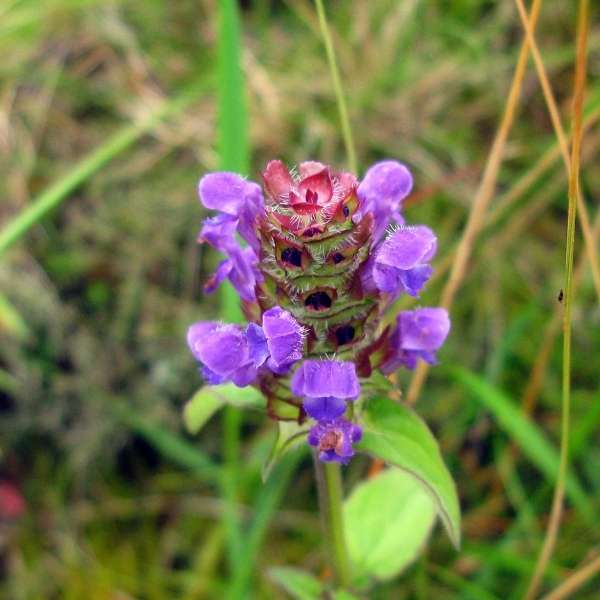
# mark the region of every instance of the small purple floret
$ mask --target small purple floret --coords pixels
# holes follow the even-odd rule
[[[401,227],[390,235],[379,247],[373,259],[367,267],[372,270],[366,274],[380,291],[396,296],[403,292],[416,297],[433,272],[432,268],[428,263],[436,253],[437,247],[437,239],[434,233],[426,226]]]
[[[263,314],[262,325],[265,334],[271,363],[276,368],[284,368],[292,364],[302,358],[305,334],[303,328],[289,312],[284,310],[281,307],[277,306],[268,310]]]
[[[291,314],[277,306],[263,314],[263,328],[251,322],[245,329],[238,325],[209,322],[197,322],[189,328],[187,338],[190,349],[195,358],[202,364],[202,372],[207,383],[213,385],[231,381],[241,387],[249,384],[257,377],[259,369],[265,365],[273,371],[280,374],[302,357],[304,338],[304,331]]]
[[[233,239],[232,230],[238,232],[245,241],[257,252],[259,248],[256,223],[258,217],[264,213],[264,200],[260,186],[234,173],[222,172],[208,174],[201,178],[198,187],[199,196],[202,203],[206,208],[220,211],[220,215],[209,219],[205,222],[200,233],[200,238],[222,251],[227,252],[221,248]]]
[[[372,212],[374,219],[373,241],[378,241],[392,221],[400,225],[405,222],[399,212],[402,200],[410,193],[413,183],[412,175],[405,165],[393,160],[387,160],[375,164],[367,172],[357,189],[357,194],[360,201],[359,209],[353,218],[354,222],[359,222],[365,214]]]
[[[447,337],[450,330],[450,323],[448,312],[442,308],[422,308],[414,310],[401,312],[397,318],[397,326],[392,333],[390,340],[390,353],[381,367],[382,371],[387,374],[392,372],[401,366],[411,369],[415,368],[418,358],[430,364],[436,364],[437,358],[435,353],[442,345]]]
[[[331,397],[352,400],[356,399],[360,393],[360,385],[357,377],[354,363],[334,360],[306,360],[294,374],[291,383],[291,390],[297,396],[305,398],[316,398]]]
[[[253,302],[256,298],[255,287],[257,282],[261,282],[263,277],[258,267],[258,258],[251,247],[242,248],[236,244],[228,249],[229,257],[220,263],[215,272],[207,281],[204,286],[204,292],[209,293],[214,292],[223,280],[228,278],[242,299]]]
[[[257,374],[257,368],[251,357],[247,336],[240,326],[229,324],[222,324],[211,322],[199,322],[189,328],[187,337],[188,345],[193,355],[203,366],[203,373],[208,382],[212,384],[233,381],[238,387],[244,387],[253,381]]]
[[[294,374],[291,381],[291,391],[297,396],[303,398],[303,405],[308,415],[317,420],[330,420],[341,416],[345,411],[347,401],[356,399],[360,393],[360,385],[357,377],[354,363],[331,360],[306,360]]]
[[[341,398],[331,397],[318,397],[314,398],[306,397],[303,402],[303,406],[307,414],[312,418],[318,421],[329,420],[334,419],[343,415],[346,409],[346,400]]]
[[[361,427],[353,423],[342,418],[338,418],[326,421],[321,421],[311,428],[308,437],[308,443],[317,448],[319,452],[319,460],[326,462],[339,462],[346,465],[350,459],[354,454],[353,443],[360,441],[362,434]]]

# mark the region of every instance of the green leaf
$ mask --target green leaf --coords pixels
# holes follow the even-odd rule
[[[425,424],[412,410],[389,399],[377,397],[367,403],[362,413],[364,431],[362,440],[358,445],[359,449],[380,458],[413,476],[433,500],[442,521],[453,544],[458,548],[460,544],[460,510],[455,485],[442,459],[437,442]]]
[[[559,458],[558,452],[542,431],[517,408],[513,402],[504,392],[493,386],[477,375],[461,368],[455,368],[450,371],[451,376],[490,411],[504,430],[518,443],[524,454],[547,478],[550,482],[555,483],[558,472]],[[568,476],[566,484],[566,494],[585,518],[590,522],[594,522],[594,512],[589,500],[575,475],[571,472]]]
[[[322,583],[311,574],[297,568],[285,567],[277,567],[269,569],[269,574],[272,580],[278,584],[296,600],[320,600],[324,591],[324,587]]]
[[[278,431],[276,440],[269,456],[263,467],[262,476],[263,482],[267,480],[273,468],[277,463],[288,451],[305,441],[309,429],[306,424],[300,425],[294,421],[278,421]]]
[[[227,404],[242,408],[261,408],[265,406],[266,402],[261,392],[251,386],[240,388],[231,383],[212,386],[202,386],[184,406],[183,417],[187,431],[192,434],[196,434],[217,411]]]
[[[355,569],[354,573],[357,579],[365,577],[375,577],[379,579],[388,579],[397,575],[415,559],[424,545],[436,520],[436,506],[430,495],[414,477],[399,469],[392,467],[376,476],[357,485],[344,504],[344,516],[349,555]]]

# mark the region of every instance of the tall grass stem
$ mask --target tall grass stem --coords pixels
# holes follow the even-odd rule
[[[217,16],[218,41],[217,46],[218,147],[221,169],[247,174],[249,166],[249,149],[247,131],[247,120],[244,81],[241,65],[241,46],[240,23],[238,3],[234,0],[219,0]],[[241,414],[238,408],[227,406],[223,415],[223,443],[222,447],[224,462],[221,484],[221,490],[225,503],[223,522],[227,547],[227,555],[231,578],[238,571],[243,553],[243,537],[239,509]],[[221,289],[221,314],[225,321],[238,322],[242,320],[238,295],[228,281]]]
[[[529,600],[533,599],[536,595],[557,540],[563,508],[563,503],[568,469],[569,455],[571,371],[571,318],[573,298],[573,272],[577,197],[580,191],[579,186],[580,157],[583,131],[582,120],[586,73],[587,38],[589,15],[589,0],[580,0],[578,5],[577,46],[573,106],[573,138],[571,150],[565,261],[565,273],[563,332],[562,391],[561,424],[561,445],[559,471],[554,493],[550,516],[543,545],[537,561],[535,569],[525,597]]]
[[[530,48],[547,107],[565,165],[567,176],[570,176],[571,162],[569,155],[569,146],[567,136],[564,129],[555,97],[534,35],[522,0],[515,0]],[[592,275],[597,297],[600,302],[600,261],[593,238],[589,215],[582,192],[578,188],[576,197],[578,216],[583,235],[586,249],[590,263]]]
[[[358,165],[356,152],[350,120],[336,56],[323,2],[322,0],[315,0],[319,23],[324,43],[338,108],[340,121],[349,167],[352,172],[358,174]]]

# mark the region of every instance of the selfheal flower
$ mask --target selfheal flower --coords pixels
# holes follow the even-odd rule
[[[418,296],[423,286],[434,271],[428,263],[436,253],[437,247],[437,237],[427,226],[402,226],[390,234],[387,238],[378,248],[366,265],[363,274],[363,284],[366,289],[377,289],[395,296],[403,292],[413,296]]]
[[[245,329],[238,325],[198,324],[190,329],[189,342],[209,384],[230,381],[242,386],[252,382],[266,395],[268,416],[281,420],[293,419],[302,422],[307,416],[319,421],[311,431],[310,443],[318,447],[322,459],[344,462],[352,455],[352,442],[360,436],[360,427],[342,419],[350,401],[358,399],[361,390],[356,371],[366,379],[376,368],[388,373],[402,365],[412,369],[419,359],[432,363],[450,327],[446,312],[428,309],[402,313],[393,332],[383,326],[382,316],[399,294],[417,296],[432,273],[430,263],[436,251],[437,239],[428,226],[405,227],[401,204],[411,191],[413,179],[405,165],[393,160],[382,161],[370,167],[360,183],[354,175],[315,161],[306,161],[289,170],[279,159],[268,163],[262,174],[264,195],[259,186],[233,173],[212,173],[199,180],[199,196],[205,207],[219,212],[204,222],[198,238],[227,255],[205,287],[210,292],[224,279],[229,279],[242,299],[242,309],[250,323]],[[306,350],[313,358],[295,366]],[[317,358],[337,354],[339,360]],[[250,246],[241,248],[242,239]]]
[[[326,421],[321,421],[311,428],[308,435],[308,440],[309,444],[317,448],[319,455],[319,459],[325,462],[339,462],[346,465],[350,459],[354,454],[354,450],[352,444],[360,441],[362,434],[362,429],[357,425],[342,418],[337,419]]]
[[[188,331],[188,345],[194,356],[203,366],[203,375],[209,384],[219,384],[230,380],[241,388],[256,380],[259,368],[266,364],[273,372],[280,372],[288,368],[302,356],[304,331],[290,313],[277,306],[263,314],[263,328],[251,322],[245,330],[238,325],[209,322],[199,322],[191,326]]]
[[[413,370],[419,358],[430,364],[435,364],[437,360],[435,352],[442,346],[450,330],[450,323],[448,312],[442,308],[422,308],[414,310],[401,312],[397,318],[397,326],[389,339],[389,352],[381,368],[384,373],[391,373],[402,365]]]
[[[263,173],[264,184],[270,200],[268,204],[271,217],[285,229],[297,235],[309,237],[322,233],[327,225],[339,213],[342,218],[344,215],[344,205],[354,194],[357,183],[356,177],[349,173],[334,173],[324,164],[313,161],[300,163],[297,174],[293,176],[281,161],[275,160],[269,162]],[[346,206],[345,216],[349,216],[350,208]]]
[[[207,241],[222,251],[234,240],[233,231],[237,231],[241,236],[257,252],[259,248],[256,223],[259,217],[264,214],[264,202],[260,186],[234,173],[226,172],[218,172],[205,175],[198,184],[198,191],[201,202],[206,208],[218,211],[222,214],[206,221],[199,237]]]
[[[354,363],[331,360],[305,360],[294,374],[291,381],[291,390],[293,394],[304,399],[303,406],[307,414],[317,420],[332,420],[342,415],[345,411],[347,401],[356,399],[360,393],[360,385],[357,377]]]
[[[404,220],[399,211],[402,200],[409,195],[413,185],[412,175],[405,165],[393,160],[388,160],[377,163],[370,168],[356,190],[360,202],[359,208],[352,220],[357,223],[367,214],[372,212],[374,219],[373,241],[378,241],[392,220],[400,225],[404,224]]]

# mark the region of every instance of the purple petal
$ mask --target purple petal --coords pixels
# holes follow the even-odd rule
[[[190,349],[195,358],[202,364],[202,373],[208,384],[214,385],[229,381],[243,388],[257,378],[257,366],[253,360],[260,361],[259,351],[254,347],[255,355],[251,357],[247,333],[240,326],[231,324],[221,324],[213,322],[200,322],[194,324],[189,328],[187,338]]]
[[[422,226],[402,227],[390,235],[379,247],[371,264],[372,271],[364,274],[363,279],[368,282],[368,278],[372,277],[373,282],[380,291],[395,294],[405,292],[413,296],[417,296],[432,273],[432,269],[427,263],[434,256],[437,249],[437,239],[435,235],[428,227]]]
[[[188,329],[187,334],[187,343],[195,359],[201,362],[200,352],[206,339],[209,338],[212,332],[219,327],[218,323],[207,321],[203,321],[192,324]]]
[[[346,400],[340,398],[330,397],[323,397],[319,398],[305,398],[303,402],[303,406],[307,414],[314,419],[319,421],[324,420],[331,420],[341,416],[346,411]]]
[[[238,325],[224,325],[212,322],[200,322],[191,326],[188,331],[188,344],[195,358],[203,364],[209,371],[209,379],[213,380],[217,377],[227,380],[231,379],[235,382],[244,380],[247,376],[246,372],[248,363],[253,367],[250,360],[248,344],[245,334]]]
[[[226,214],[221,214],[214,217],[206,219],[203,223],[198,238],[198,243],[207,242],[216,249],[226,254],[228,253],[229,249],[232,245],[236,245],[235,234],[238,224],[238,220]]]
[[[239,213],[240,208],[245,201],[249,182],[238,174],[229,172],[217,172],[207,174],[200,179],[198,186],[199,197],[203,205],[209,209],[213,209],[226,214],[237,217]]]
[[[225,279],[229,276],[233,267],[233,263],[230,259],[226,259],[220,263],[215,272],[207,281],[204,286],[204,291],[208,294],[213,293],[222,282]]]
[[[200,234],[200,238],[207,241],[225,253],[228,242],[234,239],[232,229],[238,231],[242,237],[257,252],[260,246],[256,231],[256,223],[258,216],[264,212],[264,201],[261,188],[258,184],[247,180],[235,173],[223,172],[206,174],[199,182],[198,190],[201,201],[206,208],[218,210],[223,214],[207,221]],[[224,234],[223,239],[219,239],[219,233]],[[227,222],[227,230],[225,231],[225,222]],[[209,236],[214,230],[214,235]],[[217,231],[220,226],[221,232]]]
[[[246,195],[246,199],[239,212],[238,232],[258,254],[260,243],[257,234],[257,221],[260,215],[264,214],[264,201],[261,187],[253,182],[247,182]]]
[[[406,166],[396,161],[388,160],[374,164],[368,171],[358,187],[357,192],[360,202],[359,209],[352,219],[355,223],[361,220],[366,213],[371,212],[374,217],[374,227],[373,238],[376,242],[382,235],[392,219],[397,219],[401,201],[410,193],[413,183],[412,175]]]
[[[377,256],[377,263],[403,270],[411,269],[430,260],[435,254],[437,247],[437,239],[432,230],[425,226],[409,226],[401,227],[391,234],[380,247]]]
[[[291,390],[297,396],[305,398],[313,398],[332,397],[352,400],[357,398],[360,393],[360,386],[353,363],[331,360],[306,360],[294,374],[291,381]]]
[[[287,363],[277,364],[270,358],[267,361],[267,365],[270,370],[274,373],[278,375],[285,375],[289,373],[292,367],[296,361]]]
[[[240,387],[244,387],[248,385],[253,382],[256,378],[258,374],[257,369],[253,363],[249,362],[238,367],[232,375],[231,379],[236,386]]]
[[[419,359],[431,364],[437,364],[436,351],[442,346],[450,330],[450,322],[447,311],[441,308],[422,308],[411,311],[402,311],[397,318],[397,326],[391,334],[389,344],[389,353],[382,365],[381,369],[384,373],[388,374],[403,366],[411,370],[415,368]]]
[[[450,322],[447,310],[442,308],[434,308],[429,307],[408,311],[403,311],[398,315],[397,322],[398,327],[401,333],[402,346],[404,349],[428,351],[433,351],[439,349],[442,345],[447,337],[450,330]]]
[[[218,385],[224,383],[228,379],[215,373],[206,367],[204,366],[201,371],[203,377],[205,381],[208,385]]]
[[[310,445],[318,448],[320,460],[327,462],[333,461],[346,464],[354,454],[354,450],[352,444],[360,441],[362,434],[361,427],[342,418],[338,418],[333,420],[320,422],[311,429],[308,435],[308,441]]]
[[[250,357],[255,367],[259,367],[266,361],[269,356],[269,351],[266,338],[262,328],[254,323],[250,323],[246,329],[246,333],[248,344]]]
[[[271,362],[277,367],[285,365],[290,365],[302,358],[304,342],[304,330],[292,315],[277,305],[264,313],[262,322],[264,332],[266,336]]]
[[[237,247],[230,250],[230,257],[232,264],[232,268],[229,274],[229,279],[242,299],[249,301],[253,301],[256,299],[255,288],[257,281],[262,281],[262,276],[257,267],[258,259],[253,249],[249,247],[242,249]]]

